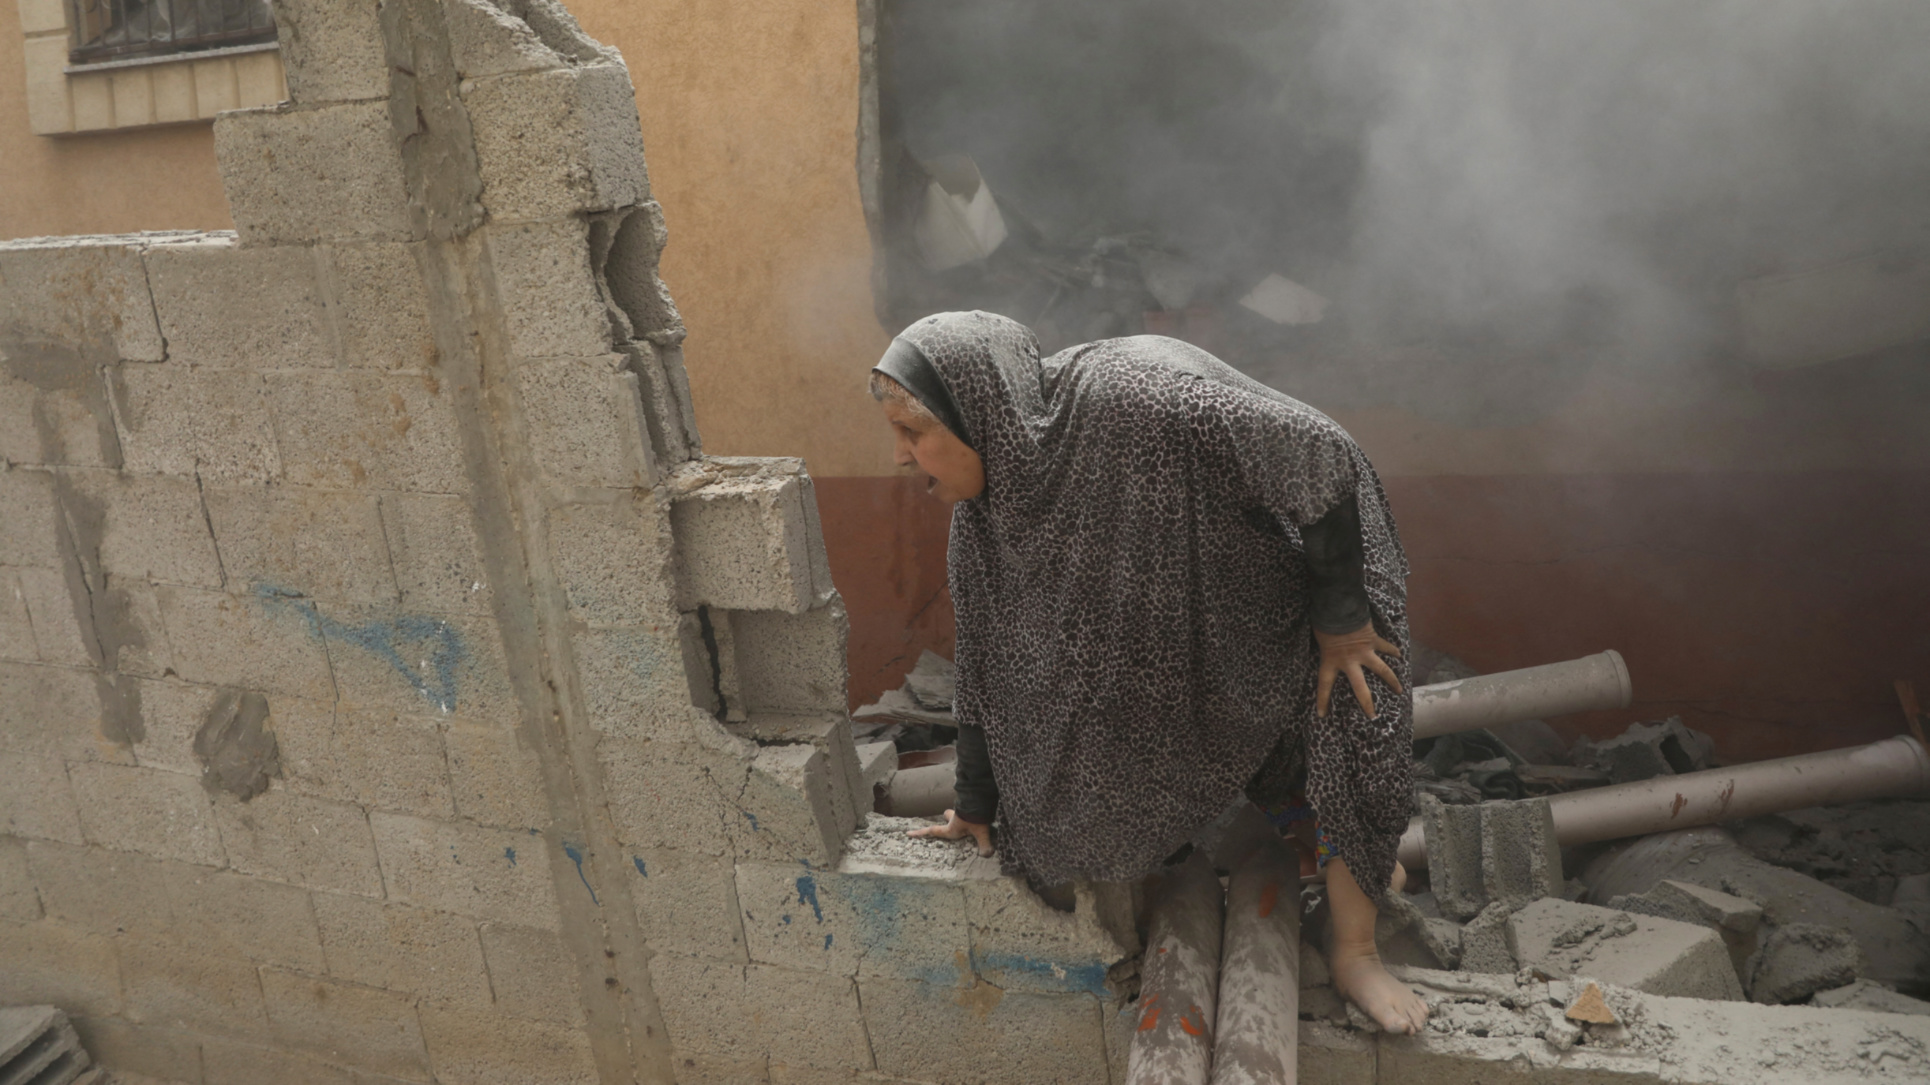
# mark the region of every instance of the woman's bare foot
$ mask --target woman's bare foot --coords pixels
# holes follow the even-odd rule
[[[1374,936],[1377,914],[1375,905],[1354,880],[1343,859],[1334,858],[1327,865],[1328,896],[1332,919],[1328,961],[1337,990],[1390,1033],[1413,1034],[1420,1031],[1429,1015],[1426,1003],[1407,986],[1391,975],[1379,958]],[[1396,886],[1406,880],[1397,863],[1394,880]]]

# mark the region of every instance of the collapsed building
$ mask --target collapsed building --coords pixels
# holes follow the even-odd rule
[[[668,228],[651,192],[625,63],[546,0],[277,3],[289,95],[283,104],[222,114],[215,137],[236,231],[49,238],[0,244],[0,347],[9,381],[0,430],[0,1002],[59,1007],[20,1026],[121,1075],[165,1081],[1107,1082],[1126,1079],[1154,901],[1126,886],[1082,886],[1051,904],[959,846],[911,840],[875,809],[900,747],[859,749],[847,717],[845,612],[828,570],[812,478],[799,460],[704,456],[682,361],[683,324],[656,270]],[[1573,966],[1631,943],[1624,928],[1751,913],[1746,887],[1703,884],[1676,866],[1583,912],[1545,861],[1539,885],[1562,892],[1450,919],[1438,892],[1388,919],[1440,1026],[1404,1039],[1362,1029],[1304,954],[1292,1027],[1310,1081],[1480,1080],[1507,1075],[1702,1082],[1921,1077],[1930,1032],[1836,934],[1787,933],[1791,961],[1813,949],[1829,987],[1777,978],[1778,993],[1818,1004],[1755,1011],[1626,971],[1600,977],[1598,1020],[1577,1022]],[[1735,967],[1747,919],[1695,920],[1685,938],[1697,965]],[[1902,914],[1921,886],[1900,866],[1865,904]],[[1439,776],[1486,797],[1504,778],[1443,754]]]

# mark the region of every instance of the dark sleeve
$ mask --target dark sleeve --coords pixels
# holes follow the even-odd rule
[[[956,801],[954,809],[959,819],[976,824],[991,824],[995,818],[998,802],[998,790],[994,780],[983,728],[959,723],[956,741]]]
[[[1357,499],[1350,494],[1315,522],[1300,528],[1312,578],[1311,621],[1315,631],[1332,634],[1351,632],[1368,623],[1371,615],[1363,577],[1363,548]]]

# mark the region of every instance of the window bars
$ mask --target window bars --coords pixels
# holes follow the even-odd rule
[[[76,64],[134,57],[164,55],[276,40],[276,28],[269,0],[68,0],[74,42],[68,58]]]

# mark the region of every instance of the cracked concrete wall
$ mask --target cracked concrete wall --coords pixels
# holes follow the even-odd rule
[[[53,238],[0,244],[0,999],[61,1004],[106,1066],[167,1081],[706,1082],[959,1081],[1108,1081],[1103,1005],[1120,996],[1107,971],[1128,953],[1130,926],[1092,900],[1063,916],[991,870],[960,883],[927,869],[850,869],[847,852],[869,804],[846,722],[845,614],[828,572],[812,481],[800,460],[703,457],[681,359],[682,323],[656,271],[667,228],[651,195],[628,70],[550,0],[284,0],[289,102],[221,115],[214,137],[237,231]]]

